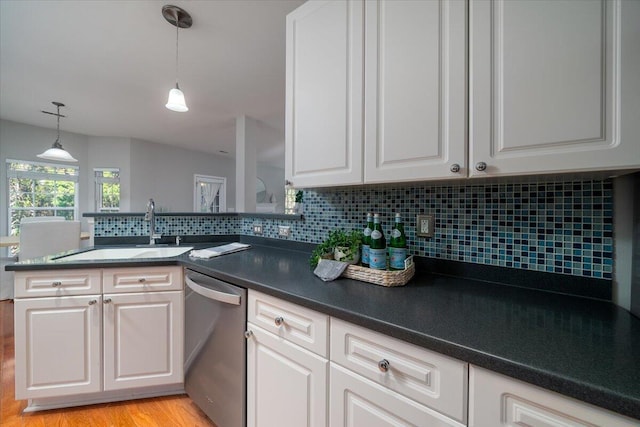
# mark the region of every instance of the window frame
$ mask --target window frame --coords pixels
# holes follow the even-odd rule
[[[98,168],[93,168],[94,186],[94,207],[96,212],[113,213],[120,212],[121,196],[120,168],[114,167],[102,167]],[[119,190],[119,194],[118,207],[103,207],[102,187],[104,183],[118,184]],[[111,177],[97,176],[98,171],[99,173],[107,172],[115,172],[118,174],[117,178]]]
[[[23,160],[6,158],[5,160],[6,174],[5,178],[6,180],[7,234],[12,235],[19,235],[19,228],[12,228],[12,211],[54,211],[54,213],[61,211],[73,211],[73,220],[77,220],[79,215],[79,178],[80,170],[79,166]],[[11,206],[10,201],[11,186],[10,183],[11,179],[21,179],[42,180],[74,182],[74,207],[57,207],[53,206],[43,207],[36,207],[16,208]],[[34,171],[16,170],[11,167],[12,164],[19,164],[60,169],[75,170],[74,174],[51,173]]]

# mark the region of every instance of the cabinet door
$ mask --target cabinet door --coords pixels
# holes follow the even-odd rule
[[[483,427],[487,426],[502,427],[520,426],[541,427],[638,427],[638,420],[633,420],[556,393],[474,366],[470,366],[469,427]]]
[[[639,34],[636,26],[640,18],[639,2],[558,0],[554,1],[495,0],[470,2],[470,172],[472,176],[530,174],[541,173],[636,168],[640,166],[640,145],[637,140],[640,129],[640,90],[637,79],[640,68]]]
[[[247,427],[254,427],[323,427],[327,426],[327,395],[326,386],[328,378],[328,361],[317,355],[266,331],[250,323],[249,330],[252,334],[247,343]]]
[[[183,383],[183,317],[184,295],[182,291],[160,292],[115,294],[104,294],[104,390],[113,390],[158,385]]]
[[[433,178],[462,178],[467,176],[466,162],[466,87],[466,4],[465,0],[439,1],[391,1],[379,0],[366,2],[365,71],[365,156],[364,181],[368,183],[421,180]]]
[[[69,297],[16,299],[14,308],[15,324],[15,389],[16,399],[27,399],[71,395],[101,391],[102,308],[101,297],[97,295]]]
[[[330,426],[335,427],[390,427],[394,426],[415,427],[463,427],[463,425],[437,412],[430,409],[337,365],[331,362],[330,393]]]
[[[315,187],[329,185],[362,184],[363,66],[363,1],[332,0],[307,2],[287,16],[286,27],[286,80],[285,169],[287,179],[297,187]]]

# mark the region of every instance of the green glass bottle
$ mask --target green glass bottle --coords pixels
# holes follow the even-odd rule
[[[369,255],[369,266],[373,269],[386,270],[387,266],[387,255],[386,242],[380,222],[380,214],[374,214],[373,229],[371,235]]]
[[[373,213],[367,213],[366,218],[366,225],[363,231],[362,253],[361,262],[364,267],[369,267],[369,259],[370,259],[369,255],[370,247],[371,235],[373,228]]]
[[[396,212],[394,226],[392,230],[389,246],[390,269],[395,270],[404,270],[404,261],[407,256],[406,238],[402,221],[401,215]]]

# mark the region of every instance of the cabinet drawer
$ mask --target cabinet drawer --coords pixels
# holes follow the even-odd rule
[[[474,366],[469,366],[470,385],[469,426],[474,427],[494,426],[499,427],[521,426],[542,427],[554,426],[571,427],[638,427],[638,421],[614,413],[530,384],[517,380]]]
[[[254,291],[249,291],[248,306],[248,321],[253,323],[275,334],[324,357],[328,357],[328,316],[322,314],[310,309],[306,308]]]
[[[333,318],[331,318],[331,360],[365,377],[459,421],[466,424],[467,392],[467,364],[463,362],[352,324]]]
[[[336,427],[385,426],[400,426],[459,427],[466,426],[433,410],[372,381],[339,366],[332,362],[330,366],[330,426]]]
[[[98,294],[102,292],[101,279],[101,271],[98,269],[88,270],[59,270],[37,271],[15,272],[14,286],[15,288],[15,298],[34,297],[61,296],[70,296],[77,295]]]
[[[158,267],[124,268],[120,269],[107,269],[103,270],[103,293],[137,292],[160,291],[183,290],[182,266],[172,266],[166,267],[160,266]]]

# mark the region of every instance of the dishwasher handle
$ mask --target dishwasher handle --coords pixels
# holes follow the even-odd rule
[[[207,298],[229,304],[236,305],[241,305],[241,296],[233,293],[229,293],[221,290],[215,290],[208,287],[205,287],[195,282],[190,278],[185,274],[185,282],[187,286],[195,292]]]

